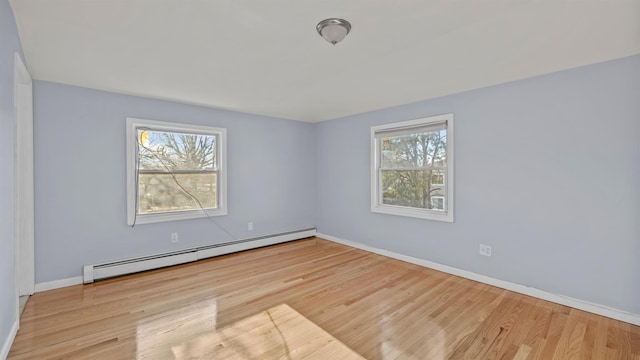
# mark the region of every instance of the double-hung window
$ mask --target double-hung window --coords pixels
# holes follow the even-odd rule
[[[227,214],[226,193],[226,129],[213,127],[192,125],[131,118],[127,118],[127,221],[129,225],[223,215]]]
[[[371,211],[373,212],[453,222],[453,113],[431,117],[371,127]]]

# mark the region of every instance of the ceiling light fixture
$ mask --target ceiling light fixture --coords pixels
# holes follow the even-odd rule
[[[319,34],[326,40],[330,43],[334,45],[343,40],[346,35],[350,32],[351,28],[351,24],[347,21],[343,19],[335,18],[330,18],[321,21],[317,24],[316,28]]]

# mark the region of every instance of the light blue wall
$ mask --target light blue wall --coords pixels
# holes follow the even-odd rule
[[[315,124],[303,123],[121,95],[45,82],[35,81],[36,261],[36,283],[80,276],[82,265],[229,241],[229,237],[213,221],[202,219],[127,227],[125,215],[125,116],[227,127],[229,147],[229,215],[214,220],[241,238],[318,226],[319,232],[548,291],[640,314],[640,261],[640,220],[640,141],[640,55],[454,95]],[[369,129],[373,125],[453,112],[456,118],[456,208],[454,224],[370,213],[369,207]],[[493,245],[493,257],[478,256],[479,243]],[[180,244],[170,244],[170,232],[180,232]],[[246,232],[247,221],[254,221],[255,232]]]
[[[238,239],[315,227],[315,138],[312,124],[225,111],[116,94],[46,82],[36,81],[34,85],[34,107],[36,242],[36,283],[80,276],[83,265],[225,242],[231,239],[216,223],[224,227]],[[131,117],[225,127],[228,132],[228,215],[212,218],[137,225],[133,228],[126,225],[125,117]],[[170,232],[179,232],[179,244],[170,244]],[[254,232],[247,232],[248,221],[254,221]]]
[[[22,57],[22,51],[12,10],[7,0],[0,0],[0,165],[0,287],[0,348],[4,343],[16,319],[15,308],[16,295],[15,288],[14,239],[14,143],[15,126],[14,103],[14,54],[16,50]]]
[[[560,294],[640,314],[640,106],[640,55],[411,104],[343,118],[317,124],[317,134],[318,214],[316,221],[319,232],[345,239]],[[455,113],[455,223],[447,223],[370,213],[369,131],[370,126],[445,113]],[[492,258],[478,256],[479,243],[493,246]]]

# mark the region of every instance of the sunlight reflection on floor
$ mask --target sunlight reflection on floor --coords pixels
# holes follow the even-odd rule
[[[175,359],[323,359],[363,359],[362,357],[309,320],[285,304],[281,304],[216,331],[206,333],[177,345],[172,346],[171,350]]]
[[[173,357],[167,344],[171,346],[185,343],[198,336],[216,330],[217,309],[217,304],[216,299],[207,299],[181,308],[175,309],[151,316],[138,322],[137,326],[136,339],[137,348],[136,355],[137,359],[147,358],[156,359],[169,359]]]

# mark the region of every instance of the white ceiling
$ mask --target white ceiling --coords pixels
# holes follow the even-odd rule
[[[555,71],[640,53],[640,0],[549,0],[527,1],[505,0],[324,0],[320,1],[280,0],[11,0],[29,70],[35,79],[257,114],[313,122],[384,108]],[[353,29],[343,42],[334,47],[319,36],[314,28],[319,21],[329,17],[341,17],[351,22]]]

